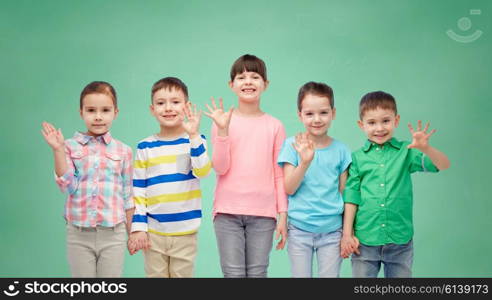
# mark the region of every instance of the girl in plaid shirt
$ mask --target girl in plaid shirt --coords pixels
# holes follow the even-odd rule
[[[53,151],[55,164],[55,180],[62,192],[67,195],[64,216],[67,223],[67,255],[72,277],[121,277],[123,269],[126,242],[134,206],[131,196],[132,182],[132,151],[130,147],[112,137],[109,130],[118,113],[116,92],[108,82],[95,81],[89,84],[83,90],[80,97],[80,114],[87,128],[87,132],[76,132],[72,138],[65,140],[60,129],[56,130],[52,124],[43,121],[42,133],[46,141]]]

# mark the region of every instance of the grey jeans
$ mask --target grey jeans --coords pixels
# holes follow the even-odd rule
[[[269,255],[272,248],[273,238],[273,234],[276,226],[276,222],[275,218],[256,216],[225,214],[217,214],[214,219],[214,225],[220,257],[221,266],[224,277],[237,277],[241,278],[248,277],[267,277],[267,271],[269,263]]]

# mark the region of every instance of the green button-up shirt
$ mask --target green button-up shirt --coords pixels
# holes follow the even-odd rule
[[[418,171],[429,172],[438,172],[437,168],[428,157],[418,150],[406,148],[411,143],[393,138],[381,146],[368,140],[362,148],[352,153],[352,162],[349,168],[349,175],[344,193],[344,201],[358,205],[354,223],[355,235],[361,243],[372,246],[383,245],[391,243],[398,244],[406,244],[413,236],[413,198],[411,174]]]

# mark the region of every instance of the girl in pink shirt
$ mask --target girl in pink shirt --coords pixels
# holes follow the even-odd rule
[[[212,131],[212,142],[213,146],[212,161],[217,177],[213,210],[215,231],[217,239],[222,271],[225,277],[266,277],[274,230],[277,238],[281,237],[276,249],[284,249],[287,231],[286,226],[287,199],[284,189],[282,169],[275,163],[285,137],[285,130],[281,122],[260,110],[260,96],[269,84],[266,74],[266,67],[263,61],[256,56],[246,54],[237,59],[231,69],[229,86],[238,97],[238,108],[234,110],[224,111],[222,97],[218,107],[212,97],[211,106],[206,105],[209,112],[205,114],[213,120]]]

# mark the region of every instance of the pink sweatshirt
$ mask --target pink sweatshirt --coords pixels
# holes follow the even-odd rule
[[[277,158],[285,138],[285,130],[281,122],[268,114],[264,114],[258,117],[246,117],[233,114],[229,128],[229,136],[225,137],[217,136],[217,128],[213,122],[212,129],[212,138],[213,152],[212,157],[213,167],[217,175],[213,212],[214,216],[219,213],[250,215],[276,218],[278,212],[287,212],[287,197],[284,189],[283,172],[277,162]]]

